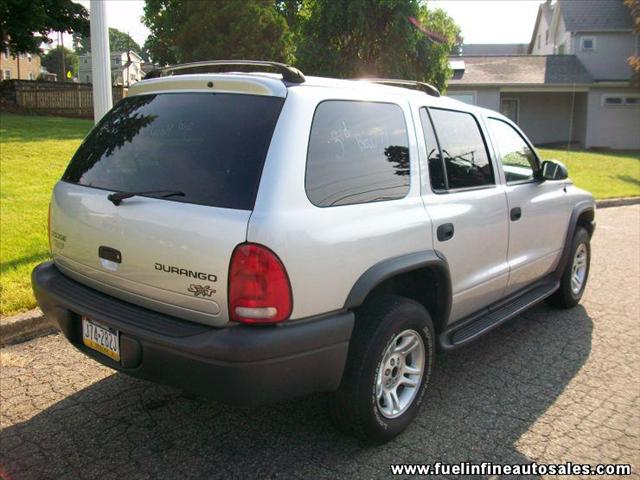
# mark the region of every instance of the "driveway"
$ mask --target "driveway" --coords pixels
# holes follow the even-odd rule
[[[591,277],[582,305],[566,312],[538,306],[469,347],[440,357],[420,415],[405,434],[383,447],[369,448],[335,431],[325,416],[323,396],[255,409],[229,407],[208,400],[183,396],[179,391],[129,378],[103,367],[76,352],[59,334],[1,349],[1,394],[0,474],[4,479],[81,478],[117,479],[122,478],[389,478],[391,463],[455,462],[541,463],[576,462],[593,463],[631,463],[637,477],[640,463],[640,205],[598,210]]]

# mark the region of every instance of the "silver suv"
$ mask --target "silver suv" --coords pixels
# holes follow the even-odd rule
[[[333,417],[348,432],[371,441],[384,442],[401,432],[418,413],[434,363],[436,349],[447,350],[463,346],[544,299],[564,309],[578,304],[588,277],[595,208],[592,195],[574,186],[560,162],[542,161],[522,131],[501,114],[444,98],[430,85],[398,80],[342,80],[306,77],[293,67],[269,62],[216,61],[160,69],[135,85],[86,137],[54,191],[50,208],[50,240],[53,259],[33,271],[33,286],[42,311],[56,321],[70,342],[93,359],[130,375],[167,384],[235,404],[253,405],[319,392],[331,392]]]

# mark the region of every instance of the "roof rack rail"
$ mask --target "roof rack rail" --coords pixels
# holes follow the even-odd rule
[[[418,81],[397,79],[369,78],[361,78],[357,80],[394,86],[406,87],[414,89],[423,91],[429,95],[436,97],[441,97],[439,90],[435,87],[427,83]]]
[[[232,66],[253,66],[266,67],[274,70],[282,75],[284,81],[291,83],[303,83],[305,78],[302,72],[296,68],[279,62],[251,60],[213,60],[209,61],[204,61],[187,63],[164,67],[153,70],[146,75],[145,78],[156,78],[178,74],[181,70],[202,69],[211,66],[214,72],[217,67]]]

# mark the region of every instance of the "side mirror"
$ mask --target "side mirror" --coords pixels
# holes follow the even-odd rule
[[[568,178],[568,171],[565,165],[558,161],[554,160],[547,160],[542,163],[542,178],[545,180],[564,180]]]

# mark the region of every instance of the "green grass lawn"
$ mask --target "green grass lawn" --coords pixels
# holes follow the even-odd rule
[[[32,308],[35,304],[30,285],[30,272],[36,264],[48,258],[47,225],[47,211],[52,187],[61,176],[72,155],[92,125],[91,121],[49,117],[25,116],[0,113],[0,313],[9,314]],[[573,152],[568,153],[561,150],[540,150],[544,159],[557,159],[567,164],[571,176],[578,186],[591,191],[599,198],[604,198],[640,195],[640,152],[613,152],[607,153]]]
[[[35,116],[22,116],[0,113],[0,310],[1,315],[35,307],[35,303],[30,284],[30,272],[36,264],[48,258],[47,222],[48,208],[52,187],[61,176],[71,157],[92,125],[92,121]]]
[[[634,196],[640,196],[640,151],[595,152],[537,149],[543,159],[555,159],[561,161],[567,166],[570,177],[576,185],[589,191],[598,199]]]

